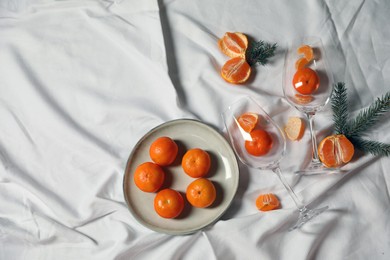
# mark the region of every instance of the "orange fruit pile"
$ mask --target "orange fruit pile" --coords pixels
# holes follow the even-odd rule
[[[312,47],[308,45],[301,45],[297,50],[299,57],[295,63],[296,72],[293,77],[292,83],[294,87],[299,94],[295,94],[295,100],[299,103],[304,105],[310,103],[314,98],[310,95],[317,90],[319,86],[319,79],[318,75],[316,71],[308,67],[310,63],[314,58],[314,52]]]
[[[137,166],[133,175],[133,180],[135,184],[141,191],[145,192],[156,193],[153,204],[155,212],[160,216],[164,218],[175,218],[179,216],[183,210],[186,202],[179,191],[169,188],[162,189],[165,179],[166,174],[163,167],[168,167],[174,163],[178,154],[178,144],[168,136],[162,136],[154,140],[149,147],[149,153],[150,159],[154,162],[144,162]],[[182,158],[181,165],[184,172],[190,177],[196,179],[187,186],[185,191],[187,200],[192,206],[200,208],[208,207],[213,204],[217,195],[214,183],[205,177],[209,172],[211,165],[211,158],[207,151],[199,148],[192,148],[187,151]]]
[[[321,161],[325,166],[330,168],[335,167],[339,167],[349,162],[352,158],[354,154],[354,146],[345,135],[340,134],[338,135],[332,135],[325,138],[321,141],[318,147],[318,156]]]
[[[248,47],[248,40],[245,34],[238,32],[227,32],[218,42],[218,46],[221,51],[226,55],[231,58],[222,66],[221,73],[222,78],[226,80],[227,82],[235,84],[241,84],[245,82],[249,79],[251,72],[251,68],[246,59],[245,54]]]
[[[255,113],[251,112],[246,112],[237,117],[237,122],[239,126],[244,132],[249,133],[250,138],[246,138],[244,146],[246,150],[250,155],[257,156],[262,156],[267,154],[271,150],[273,143],[272,138],[267,131],[261,129],[258,124],[259,120],[259,115]]]
[[[197,179],[190,183],[187,187],[186,192],[186,197],[189,203],[193,206],[198,208],[202,208],[209,207],[215,201],[216,197],[216,190],[213,182],[204,177],[208,174],[211,166],[211,158],[207,151],[199,148],[192,148],[187,151],[184,155],[182,159],[182,168],[187,175],[191,177]]]
[[[240,129],[245,132],[250,134],[250,138],[246,138],[244,145],[246,150],[250,155],[255,156],[263,156],[267,154],[272,148],[273,142],[271,135],[266,131],[259,126],[259,116],[257,113],[249,112],[243,112],[236,120]],[[262,211],[266,211],[275,209],[279,208],[279,201],[274,194],[261,194],[256,200],[256,205],[258,209]]]

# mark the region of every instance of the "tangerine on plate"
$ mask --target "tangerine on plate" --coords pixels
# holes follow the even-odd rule
[[[307,67],[303,67],[305,68],[298,69],[294,75],[293,78],[292,82],[294,87],[300,94],[307,95],[311,94],[318,89],[319,85],[319,78],[317,73],[313,70]]]
[[[221,75],[223,79],[230,83],[236,84],[240,84],[245,82],[248,80],[251,73],[251,69],[250,65],[246,62],[245,58],[240,57],[236,57],[229,60],[222,66],[221,71]]]
[[[187,187],[186,192],[186,197],[190,204],[195,207],[199,208],[203,208],[208,207],[215,201],[216,197],[216,190],[214,184],[209,180],[205,178],[199,178],[190,183]]]
[[[354,146],[345,135],[340,134],[338,135],[332,135],[325,138],[321,141],[318,147],[318,154],[319,158],[324,165],[329,168],[334,167],[338,167],[349,162],[352,158],[354,154]]]
[[[268,132],[262,129],[254,129],[250,134],[251,140],[246,140],[245,143],[245,148],[248,153],[254,156],[262,156],[268,153],[272,147],[273,142],[271,137]]]
[[[202,177],[206,176],[209,171],[211,164],[211,159],[209,154],[205,150],[198,148],[195,148],[188,150],[184,155],[182,159],[182,167],[185,173],[191,177],[196,178]]]
[[[157,138],[150,146],[149,151],[150,159],[151,157],[152,161],[161,166],[167,166],[173,163],[178,153],[178,147],[174,140],[173,140],[169,137],[165,136]]]
[[[184,201],[183,196],[177,191],[169,188],[159,191],[156,195],[154,201],[154,208],[158,215],[164,218],[175,218],[180,215],[184,208]]]
[[[162,185],[164,181],[165,177],[165,173],[162,168],[158,165],[154,163],[150,162],[146,162],[141,164],[136,168],[136,169],[134,173],[134,182],[137,187],[141,190],[145,192],[156,192]]]
[[[297,49],[297,53],[300,54],[304,55],[304,57],[308,62],[312,60],[314,56],[314,53],[312,48],[310,47],[312,46],[307,45],[303,45],[301,46]]]
[[[305,127],[304,123],[302,119],[298,117],[290,117],[284,129],[285,132],[287,137],[291,140],[294,141],[301,139],[304,133]]]
[[[266,194],[261,194],[257,197],[256,202],[256,207],[261,211],[268,211],[276,209],[278,209],[280,205],[280,203],[276,196],[274,194],[270,193]]]
[[[227,32],[218,42],[218,46],[221,51],[226,55],[232,58],[237,57],[245,57],[245,53],[248,47],[248,41],[247,37],[243,33],[237,32]]]
[[[244,113],[238,117],[237,121],[242,129],[246,132],[249,133],[255,128],[258,122],[258,114],[250,112],[245,112],[247,113]]]

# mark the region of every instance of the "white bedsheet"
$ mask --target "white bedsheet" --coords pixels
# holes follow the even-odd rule
[[[297,214],[294,204],[277,178],[269,171],[259,172],[240,164],[240,184],[233,203],[218,222],[191,235],[173,236],[154,232],[138,223],[128,210],[123,194],[122,182],[127,159],[136,142],[150,129],[172,119],[193,118],[224,131],[220,114],[231,102],[244,95],[254,96],[280,125],[284,124],[289,116],[302,116],[284,100],[281,85],[284,53],[287,41],[297,36],[312,35],[322,36],[335,80],[346,82],[352,117],[390,89],[390,2],[385,0],[371,1],[282,1],[180,0],[154,1],[150,0],[96,1],[0,0],[0,259],[390,259],[390,204],[389,187],[390,159],[357,154],[354,161],[346,165],[344,174],[299,177],[292,172],[310,159],[310,138],[308,130],[300,142],[288,142],[286,158],[282,161],[282,171],[303,201],[317,207],[328,205],[330,209],[298,230],[287,232]],[[227,58],[217,48],[217,40],[227,31],[241,31],[254,39],[279,43],[278,51],[267,67],[256,66],[255,78],[243,86],[231,85],[222,80],[218,71]],[[273,192],[281,199],[282,209],[264,213],[257,210],[254,204],[256,197],[263,192]],[[315,118],[318,139],[332,133],[332,110],[328,107]],[[371,139],[390,143],[390,114],[368,133]]]

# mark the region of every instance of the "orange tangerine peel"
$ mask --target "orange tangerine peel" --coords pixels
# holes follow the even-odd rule
[[[289,139],[292,141],[296,141],[301,139],[304,133],[305,129],[305,125],[302,119],[298,117],[290,117],[284,129],[285,132],[288,139]]]

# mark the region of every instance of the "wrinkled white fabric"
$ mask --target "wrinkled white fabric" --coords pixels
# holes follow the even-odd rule
[[[282,88],[283,59],[287,41],[298,36],[313,35],[322,37],[335,81],[346,82],[352,117],[390,89],[390,29],[388,22],[390,3],[384,0],[372,1],[306,1],[157,0],[87,1],[1,0],[0,8],[0,259],[390,259],[389,186],[390,159],[359,154],[345,167],[346,173],[334,175],[298,176],[292,173],[310,159],[310,138],[308,130],[300,142],[287,142],[287,154],[281,164],[282,171],[301,199],[315,207],[328,205],[330,209],[298,230],[287,232],[297,214],[295,206],[277,177],[270,171],[259,171],[240,164],[239,188],[230,208],[216,223],[191,235],[173,236],[154,232],[138,223],[128,210],[123,194],[122,182],[127,159],[133,147],[147,131],[164,122],[180,118],[198,119],[224,132],[221,113],[231,102],[244,95],[249,95],[259,100],[266,111],[282,126],[291,115],[303,116],[284,100]],[[217,41],[227,31],[241,31],[253,39],[278,43],[278,51],[267,66],[255,66],[255,76],[245,85],[235,86],[222,80],[218,70],[227,59],[217,47]],[[254,204],[256,197],[263,192],[273,192],[281,199],[282,209],[264,213],[257,210]],[[333,124],[329,105],[314,118],[318,140],[331,133]],[[367,134],[370,139],[390,143],[389,113]]]

